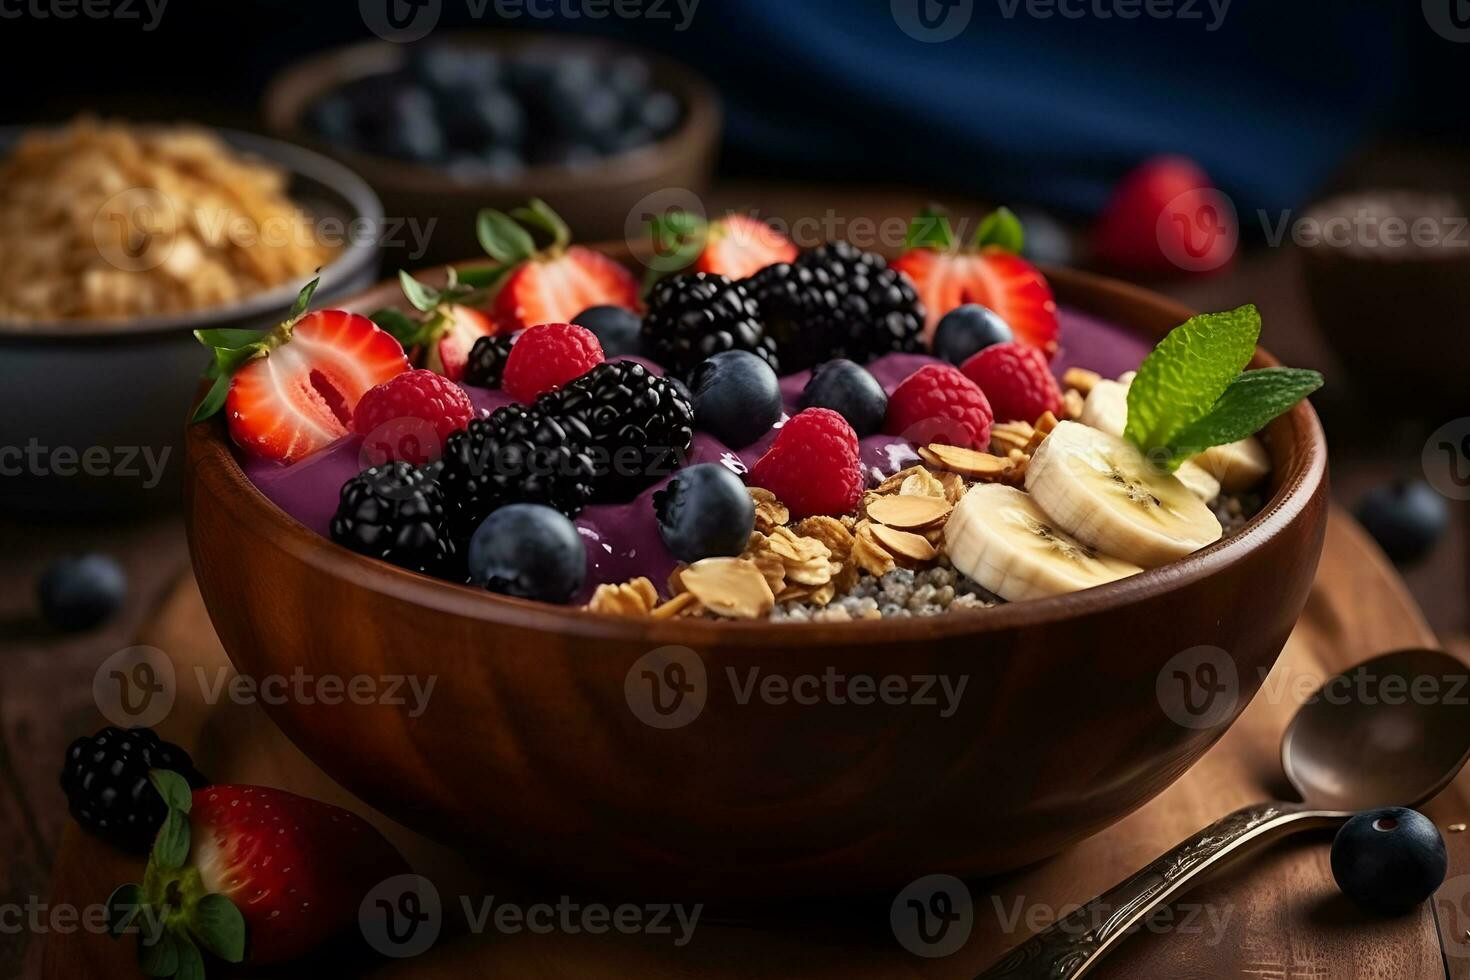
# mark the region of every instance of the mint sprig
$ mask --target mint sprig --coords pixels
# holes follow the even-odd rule
[[[1245,371],[1260,335],[1261,319],[1255,306],[1247,305],[1231,311],[1194,316],[1170,332],[1146,358],[1129,388],[1125,437],[1166,472],[1174,472],[1182,462],[1208,448],[1233,442],[1251,435],[1322,385],[1323,377],[1313,370],[1278,368]]]

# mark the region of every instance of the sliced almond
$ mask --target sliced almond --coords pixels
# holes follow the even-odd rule
[[[940,468],[978,479],[995,479],[1005,473],[1012,465],[1009,459],[965,448],[940,444],[934,444],[919,450],[921,456],[933,459],[933,464]]]
[[[1015,421],[996,424],[991,431],[991,451],[997,455],[1007,455],[1011,449],[1026,449],[1035,430],[1030,422]]]
[[[775,599],[765,577],[754,562],[739,558],[707,558],[694,563],[683,570],[681,578],[684,585],[705,608],[719,615],[731,618],[754,619],[768,615],[774,606]]]
[[[882,525],[874,524],[872,528],[872,533],[877,542],[896,559],[904,559],[910,562],[929,562],[938,558],[938,552],[924,536]]]
[[[873,521],[889,527],[906,530],[922,530],[933,526],[944,520],[952,509],[952,505],[943,497],[894,495],[878,498],[868,508],[868,514]]]
[[[650,616],[655,619],[666,619],[676,617],[690,607],[698,605],[698,599],[691,593],[685,592],[652,609]]]
[[[1101,379],[1100,374],[1080,367],[1071,367],[1064,372],[1061,380],[1065,387],[1075,389],[1083,396],[1089,393],[1092,389]]]
[[[606,583],[598,586],[586,607],[591,611],[612,615],[636,617],[648,615],[658,603],[658,594],[652,582],[643,576],[624,583]]]
[[[952,505],[957,504],[967,491],[969,486],[960,474],[947,471],[937,474],[936,478],[944,488],[946,498]]]
[[[893,557],[877,540],[874,533],[875,524],[867,523],[858,526],[851,555],[853,561],[863,570],[876,577],[881,577],[897,568]]]
[[[1063,393],[1064,410],[1066,419],[1076,420],[1081,417],[1085,404],[1085,396],[1078,389],[1070,388]]]

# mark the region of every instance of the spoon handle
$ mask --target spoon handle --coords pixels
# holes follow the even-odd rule
[[[1267,842],[1297,831],[1337,825],[1348,817],[1348,813],[1310,809],[1300,804],[1270,802],[1239,809],[1176,846],[1151,864],[1020,945],[985,972],[977,980],[1073,980],[1086,974],[1145,918],[1202,879],[1209,870],[1215,869]]]

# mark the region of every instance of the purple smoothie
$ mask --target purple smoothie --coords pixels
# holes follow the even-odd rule
[[[626,503],[589,506],[575,521],[588,550],[588,573],[583,602],[599,584],[646,576],[663,590],[676,561],[660,540],[651,495],[667,484],[665,479]],[[360,438],[349,437],[290,467],[241,454],[246,475],[270,500],[314,532],[327,536],[341,486],[362,469]],[[1130,333],[1083,314],[1064,309],[1060,310],[1060,349],[1051,366],[1058,377],[1069,367],[1080,365],[1109,378],[1136,368],[1151,346]],[[742,476],[773,442],[785,416],[765,437],[748,447],[735,451],[704,432],[696,433],[688,463],[719,462]],[[896,436],[878,435],[861,440],[863,462],[872,480],[918,462],[913,446]],[[926,355],[890,354],[866,366],[889,393],[912,372],[936,359]],[[797,400],[811,373],[805,371],[783,377],[780,383],[788,417],[798,411]],[[483,415],[514,401],[502,392],[466,387],[474,406]],[[641,361],[656,373],[662,373],[654,364]]]

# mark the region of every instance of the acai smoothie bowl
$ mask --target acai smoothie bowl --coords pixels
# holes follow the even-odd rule
[[[1279,366],[1255,345],[1262,326],[1254,307],[1198,316],[1130,286],[1023,260],[1020,225],[1002,208],[961,244],[942,215],[924,214],[893,261],[840,240],[803,250],[750,216],[664,215],[652,228],[655,249],[576,246],[555,213],[535,201],[509,214],[482,212],[477,231],[489,258],[388,283],[336,310],[310,310],[310,288],[276,331],[200,335],[215,355],[190,433],[190,540],[201,588],[225,647],[242,671],[425,672],[443,679],[432,705],[412,719],[386,704],[273,705],[284,729],[335,777],[393,815],[511,864],[600,883],[722,896],[886,885],[922,867],[974,874],[1018,866],[1108,824],[1161,790],[1216,739],[1258,688],[1304,603],[1325,527],[1325,446],[1306,398],[1321,376]],[[1210,726],[1178,721],[1165,667],[1218,649],[1237,698]],[[964,678],[964,696],[932,716],[891,691]],[[825,700],[773,697],[776,679],[827,677]],[[712,852],[708,840],[739,828],[750,844]],[[834,671],[859,691],[834,695]]]

